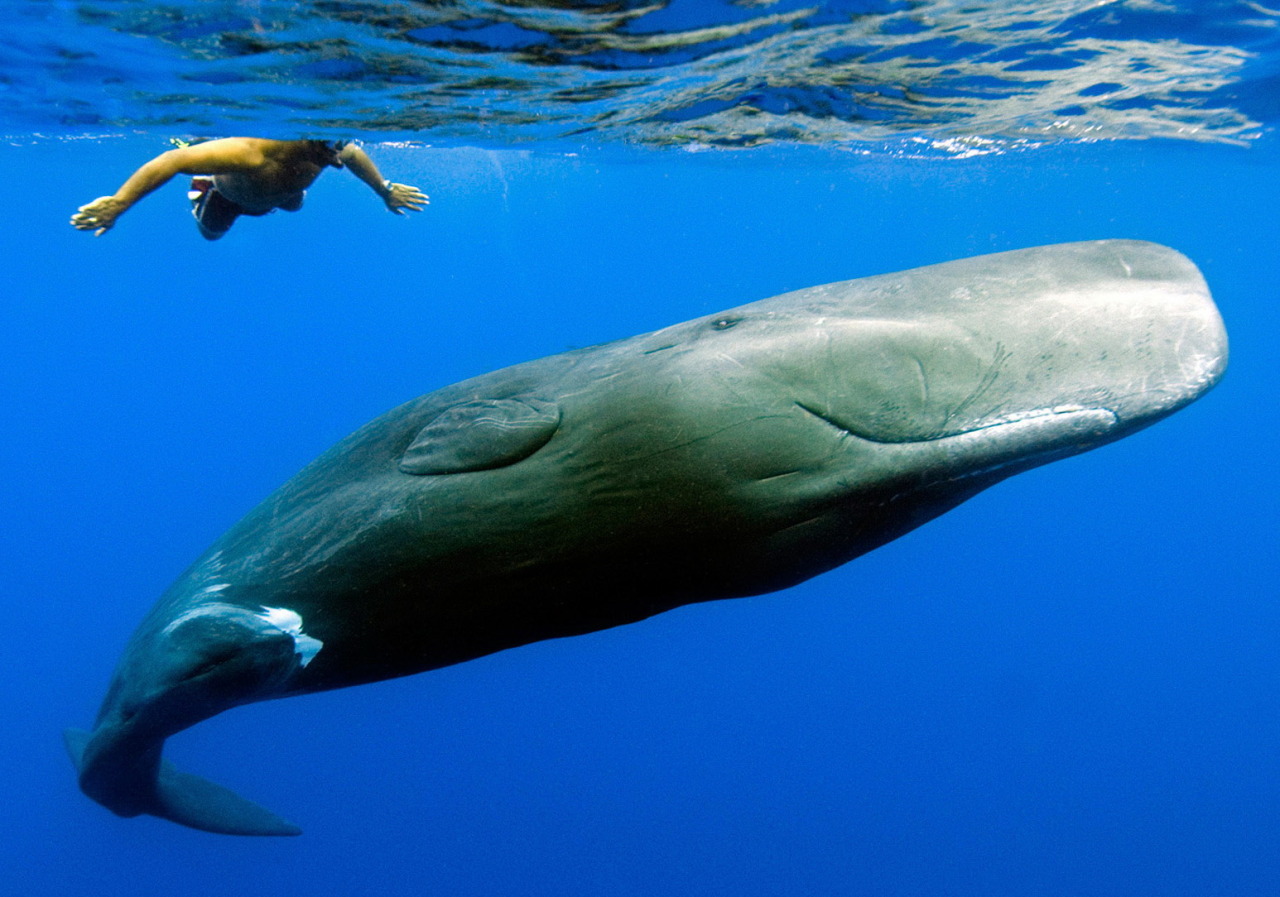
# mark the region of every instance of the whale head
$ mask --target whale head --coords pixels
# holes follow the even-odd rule
[[[1146,242],[1111,240],[1022,250],[801,290],[665,329],[606,348],[629,357],[630,365],[611,358],[599,392],[574,391],[560,401],[561,431],[531,458],[548,457],[544,468],[583,469],[589,492],[637,495],[612,522],[599,519],[598,531],[633,534],[624,524],[640,515],[646,530],[670,534],[667,567],[704,581],[692,587],[717,597],[774,590],[837,566],[942,513],[1006,476],[1122,438],[1188,405],[1218,382],[1227,362],[1227,335],[1204,281],[1193,263],[1171,249]]]

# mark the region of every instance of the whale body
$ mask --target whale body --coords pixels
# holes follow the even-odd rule
[[[1224,327],[1197,268],[1171,248],[1117,239],[1027,249],[800,290],[640,336],[521,364],[428,393],[367,424],[314,461],[222,536],[167,590],[127,645],[92,731],[66,731],[82,791],[120,816],[151,814],[206,831],[252,835],[297,834],[295,825],[215,784],[177,769],[160,756],[166,737],[233,706],[423,672],[527,643],[630,623],[687,603],[765,593],[795,584],[886,543],[1012,474],[1110,442],[1149,425],[1199,397],[1221,377],[1228,356]]]

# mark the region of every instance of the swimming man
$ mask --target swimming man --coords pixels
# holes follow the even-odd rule
[[[178,174],[194,176],[188,196],[201,234],[208,240],[220,239],[240,215],[261,216],[278,209],[297,211],[302,205],[305,191],[327,167],[347,168],[379,195],[391,212],[420,211],[430,200],[417,187],[385,181],[369,156],[358,145],[344,141],[290,140],[232,137],[183,146],[164,153],[139,168],[113,195],[99,198],[79,208],[69,222],[79,230],[93,230],[98,237],[112,228],[121,214]]]

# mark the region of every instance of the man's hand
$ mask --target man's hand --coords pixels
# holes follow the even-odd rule
[[[429,198],[416,187],[404,184],[392,183],[387,181],[387,191],[383,197],[386,205],[389,210],[397,214],[403,214],[404,210],[419,211],[429,203]]]
[[[125,210],[126,206],[111,196],[103,196],[81,207],[70,219],[71,225],[81,230],[95,230],[95,236],[101,236],[113,227],[116,220]]]

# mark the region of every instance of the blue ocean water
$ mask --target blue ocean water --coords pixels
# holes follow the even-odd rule
[[[6,289],[0,307],[3,490],[0,756],[6,767],[0,881],[13,894],[876,895],[1269,895],[1280,891],[1280,649],[1274,481],[1280,149],[1275,138],[1276,13],[1259,4],[778,4],[42,3],[0,9],[0,201]],[[415,395],[504,365],[644,331],[799,287],[1024,246],[1103,237],[1147,238],[1185,251],[1203,270],[1232,335],[1232,363],[1222,384],[1194,406],[1120,443],[1018,476],[877,552],[784,593],[679,609],[633,626],[521,648],[413,678],[236,709],[171,739],[169,756],[302,824],[300,839],[219,838],[149,818],[121,821],[80,795],[58,733],[90,723],[126,638],[158,595],[212,540],[318,453],[375,415]],[[76,206],[111,191],[173,133],[360,134],[386,175],[429,192],[430,209],[401,220],[343,171],[324,174],[299,214],[243,220],[218,244],[199,239],[177,182],[148,197],[99,240],[66,226]],[[840,71],[791,56],[805,38]]]

